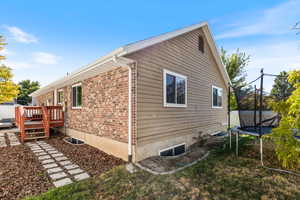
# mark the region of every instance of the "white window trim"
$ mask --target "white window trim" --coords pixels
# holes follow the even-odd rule
[[[186,153],[186,143],[182,143],[180,144],[175,145],[162,149],[161,148],[158,152],[159,157],[161,153],[162,152],[168,150],[173,149],[179,146],[184,145],[185,151]]]
[[[223,107],[223,88],[212,85],[212,91],[211,89],[212,94],[211,92],[212,102],[212,108],[222,109]],[[222,106],[214,106],[213,101],[213,89],[217,89],[222,91],[222,97],[221,95],[222,101]]]
[[[82,94],[83,92],[82,83],[79,83],[72,85],[72,92],[71,90],[72,94],[72,102],[71,100],[72,105],[72,109],[80,109],[83,107],[81,106],[83,105],[74,107],[73,104],[73,88],[76,87],[81,86]]]
[[[56,101],[57,105],[61,105],[64,103],[62,102],[58,102],[59,99],[59,95],[58,94],[61,92],[63,92],[63,97],[65,94],[64,93],[64,89],[58,89],[57,92],[56,96],[57,95],[57,103]]]
[[[164,107],[187,107],[187,76],[182,75],[165,69],[163,71],[163,101],[164,101],[163,103]],[[166,87],[166,75],[168,74],[179,77],[185,79],[185,104],[168,103],[167,104]],[[177,95],[176,97],[175,95],[175,99],[177,99]],[[176,88],[176,83],[175,86]],[[174,94],[176,95],[176,93]]]

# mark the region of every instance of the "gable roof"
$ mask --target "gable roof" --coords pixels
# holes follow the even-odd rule
[[[83,80],[96,74],[96,73],[100,73],[111,68],[115,64],[112,60],[116,57],[121,57],[126,55],[140,50],[165,41],[194,30],[199,28],[203,28],[204,33],[207,39],[209,46],[216,61],[218,67],[226,84],[230,83],[229,77],[222,63],[211,32],[209,26],[207,22],[203,22],[189,26],[173,31],[169,32],[143,40],[128,44],[117,49],[102,57],[98,59],[92,63],[82,67],[68,75],[58,80],[53,82],[31,94],[31,96],[37,96],[48,92],[56,88],[60,88],[73,83]],[[87,76],[82,76],[85,74]]]

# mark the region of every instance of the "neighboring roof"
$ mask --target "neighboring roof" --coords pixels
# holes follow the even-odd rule
[[[56,88],[60,88],[66,85],[74,83],[85,79],[90,76],[94,74],[103,72],[113,66],[114,63],[112,58],[124,56],[131,53],[138,51],[145,48],[162,42],[173,38],[183,34],[197,29],[203,27],[204,32],[206,36],[213,55],[216,60],[218,66],[224,79],[226,84],[231,82],[230,81],[229,77],[222,63],[212,35],[207,22],[200,22],[202,23],[195,24],[184,28],[169,32],[156,36],[143,40],[138,41],[121,47],[100,58],[92,63],[82,67],[68,75],[56,81],[55,81],[31,94],[31,96],[37,96],[48,92]]]

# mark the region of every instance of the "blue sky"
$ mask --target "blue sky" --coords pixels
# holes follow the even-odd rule
[[[295,31],[291,29],[296,22],[300,20],[300,0],[281,1],[277,0],[242,1],[171,1],[167,0],[163,1],[95,1],[64,1],[10,0],[1,3],[0,22],[0,34],[6,36],[8,44],[4,53],[7,57],[5,64],[13,68],[15,76],[13,80],[18,81],[25,79],[38,80],[45,85],[78,68],[89,63],[116,48],[125,44],[203,21],[209,21],[218,46],[223,47],[231,53],[238,48],[251,56],[247,72],[249,81],[259,75],[259,68],[264,67],[267,73],[278,73],[283,70],[300,69],[300,35],[297,36]],[[267,80],[266,88],[270,89],[272,85],[272,80]]]

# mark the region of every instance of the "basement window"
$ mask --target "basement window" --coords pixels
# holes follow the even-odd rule
[[[66,138],[65,137],[65,141],[68,143],[77,145],[82,144],[84,144],[84,142],[78,139],[70,137]]]
[[[163,157],[167,157],[176,156],[180,155],[186,152],[186,145],[184,144],[181,144],[174,146],[166,148],[167,149],[163,149],[159,151],[159,155]]]

